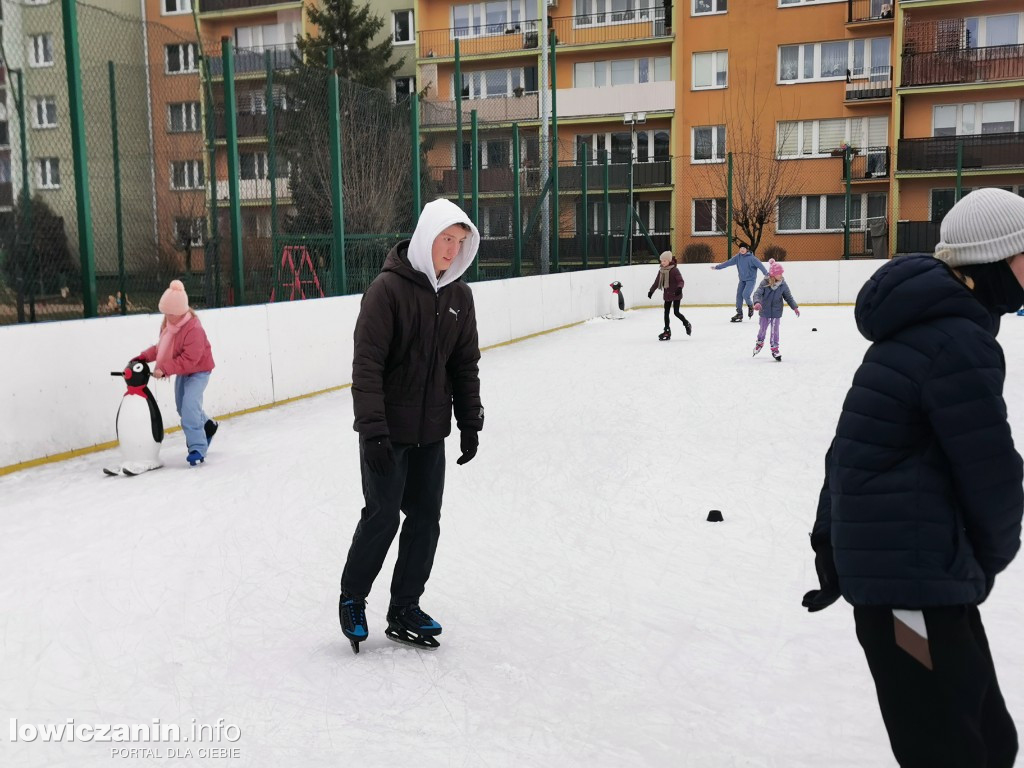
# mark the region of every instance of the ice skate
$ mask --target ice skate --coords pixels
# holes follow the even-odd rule
[[[763,348],[763,342],[760,341],[755,343],[752,356],[756,356]]]
[[[350,642],[354,653],[359,654],[359,644],[366,639],[368,634],[364,599],[356,599],[342,592],[339,602],[339,617],[343,632]]]
[[[688,321],[684,320],[683,322],[684,324],[684,328],[687,336],[691,336],[691,329],[692,331],[691,325]]]
[[[730,320],[730,322],[742,322],[743,316],[742,311],[738,310],[734,316]]]
[[[671,340],[671,331],[669,328],[665,328],[664,330],[658,337],[659,340]]]
[[[390,606],[387,614],[388,626],[385,633],[388,638],[397,642],[421,648],[432,649],[438,648],[440,643],[434,638],[442,632],[441,626],[415,604],[408,606]]]
[[[782,362],[782,358],[780,353],[778,349],[773,349],[771,350],[773,358],[778,362]]]
[[[749,305],[748,304],[747,311],[747,317],[751,319],[754,313],[754,309],[753,306]]]
[[[188,453],[186,460],[190,466],[194,467],[198,464],[204,463],[205,458],[198,450],[193,450]]]
[[[204,425],[204,432],[206,436],[208,445],[209,446],[219,427],[219,423],[209,418]]]

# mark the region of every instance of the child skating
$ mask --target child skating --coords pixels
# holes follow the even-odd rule
[[[766,275],[769,274],[764,266],[752,252],[751,253],[744,244],[733,257],[721,264],[711,266],[711,270],[719,270],[733,265],[737,267],[739,280],[737,288],[736,301],[736,313],[729,321],[734,322],[741,322],[743,318],[743,303],[746,302],[748,309],[748,317],[752,317],[754,309],[751,294],[759,271]]]
[[[670,309],[674,312],[675,316],[680,319],[688,336],[691,334],[691,325],[680,311],[680,305],[684,284],[684,280],[670,251],[664,251],[660,257],[660,270],[648,293],[648,299],[652,298],[655,291],[659,289],[663,291],[664,306],[664,331],[658,336],[659,340],[671,340],[670,317]]]
[[[174,386],[176,406],[186,441],[188,453],[186,459],[191,466],[204,462],[210,442],[219,425],[207,416],[203,408],[203,396],[212,371],[215,366],[209,341],[197,315],[189,306],[188,296],[181,281],[173,280],[159,301],[158,308],[164,315],[158,343],[141,352],[137,359],[156,364],[153,375],[157,379],[170,375],[176,375]]]
[[[772,258],[768,267],[768,277],[763,280],[753,294],[753,309],[759,312],[759,329],[753,355],[756,356],[762,349],[768,328],[771,326],[770,347],[773,358],[778,362],[782,360],[779,348],[779,332],[784,300],[792,308],[798,318],[800,314],[799,308],[793,297],[783,276],[784,268]]]

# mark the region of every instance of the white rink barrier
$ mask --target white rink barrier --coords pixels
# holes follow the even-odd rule
[[[124,390],[124,382],[109,375],[158,338],[161,315],[137,315],[0,327],[0,359],[5,362],[0,384],[0,469],[115,441],[115,413]],[[200,311],[200,316],[209,337],[217,365],[204,398],[206,410],[212,415],[234,413],[351,383],[352,335],[361,296],[332,298]],[[608,314],[618,306],[609,283],[621,281],[627,308],[654,305],[646,294],[657,273],[657,264],[650,264],[477,283],[473,284],[481,346],[490,346]],[[787,262],[786,276],[798,301],[803,304],[853,303],[859,288],[884,261]],[[686,283],[682,304],[733,305],[738,275],[733,267],[713,273],[706,264],[680,266]],[[151,382],[167,426],[178,425],[171,383]],[[337,414],[340,424],[349,425],[351,414]]]

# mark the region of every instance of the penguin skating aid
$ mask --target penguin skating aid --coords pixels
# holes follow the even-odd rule
[[[127,385],[127,389],[118,408],[115,425],[122,461],[117,468],[103,467],[104,473],[111,476],[120,474],[132,476],[161,467],[159,455],[164,433],[162,417],[158,406],[147,385],[151,375],[148,363],[134,358],[122,372],[111,372],[112,376],[123,377]]]

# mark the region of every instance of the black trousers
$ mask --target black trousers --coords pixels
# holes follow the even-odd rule
[[[381,568],[400,524],[400,511],[406,514],[399,541],[399,549],[391,586],[391,605],[410,605],[418,602],[430,574],[440,533],[439,523],[445,475],[444,440],[422,446],[393,444],[395,464],[389,475],[377,475],[367,467],[361,449],[360,464],[365,505],[354,534],[341,580],[341,590],[357,598],[366,598]]]
[[[669,328],[670,314],[670,307],[674,312],[675,316],[679,318],[685,326],[687,323],[685,316],[681,314],[679,310],[681,300],[677,300],[664,302],[664,325],[667,330]]]
[[[864,650],[875,685],[880,708],[894,754],[901,768],[1009,768],[1014,762],[1018,747],[1016,730],[1000,692],[990,650],[977,606],[953,606],[923,610],[932,665],[931,671],[896,643],[891,609],[854,607],[857,636]]]

